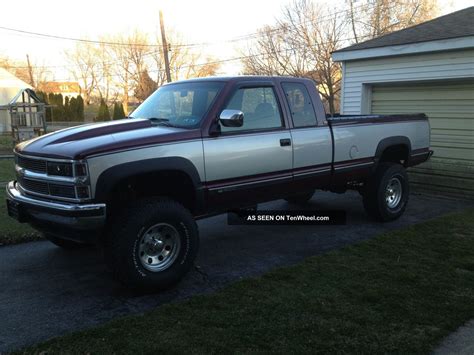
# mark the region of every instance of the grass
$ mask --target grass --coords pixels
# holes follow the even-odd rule
[[[240,281],[212,295],[197,296],[182,302],[167,304],[143,315],[121,318],[96,328],[68,335],[25,349],[25,353],[198,353],[247,353],[251,352],[308,353],[406,353],[428,354],[448,334],[474,316],[474,209],[451,215],[380,236],[365,242],[323,255],[312,257],[292,267],[281,268],[257,278]]]
[[[4,134],[0,134],[0,154],[12,154],[13,146],[13,140],[11,135]]]
[[[40,235],[27,224],[21,224],[8,216],[5,201],[6,197],[5,186],[7,182],[14,179],[14,164],[13,159],[0,159],[0,246],[3,245],[14,244],[41,239]]]

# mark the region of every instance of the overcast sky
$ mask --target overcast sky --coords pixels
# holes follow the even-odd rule
[[[1,3],[2,12],[0,26],[35,32],[71,37],[96,39],[101,35],[122,32],[130,32],[137,28],[151,34],[159,33],[159,10],[163,9],[166,26],[173,28],[180,32],[188,43],[215,42],[224,41],[255,32],[259,28],[266,24],[272,24],[283,8],[290,0],[241,0],[235,1],[213,0],[123,0],[107,1],[93,0],[71,1],[40,1],[24,0],[20,3],[9,0]],[[24,59],[27,53],[35,64],[56,65],[64,65],[64,50],[73,46],[74,42],[62,40],[50,39],[12,32],[0,28],[0,55],[6,55],[15,59]],[[237,56],[235,49],[238,43],[222,43],[205,47],[207,53],[218,59],[223,59]],[[473,0],[439,0],[442,15],[470,6]],[[228,64],[221,69],[229,74],[238,69],[234,64]],[[67,79],[68,74],[64,72],[59,74],[67,77],[55,79]],[[327,1],[328,6],[334,6],[335,1]]]

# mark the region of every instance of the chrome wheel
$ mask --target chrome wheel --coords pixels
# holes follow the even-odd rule
[[[387,206],[392,209],[397,207],[401,200],[403,191],[402,190],[402,184],[399,178],[397,177],[392,177],[386,187],[385,196]]]
[[[176,259],[179,253],[181,247],[181,243],[179,234],[175,227],[166,223],[159,223],[149,228],[140,238],[138,252],[140,261],[144,268],[152,272],[159,272],[164,270],[171,266]]]

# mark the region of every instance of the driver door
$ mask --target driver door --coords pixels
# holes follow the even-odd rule
[[[292,172],[293,156],[290,131],[285,127],[282,112],[276,91],[272,85],[258,85],[249,87],[241,87],[235,90],[225,109],[241,110],[244,114],[244,121],[242,127],[225,127],[221,125],[221,134],[216,137],[208,138],[203,141],[205,161],[206,184],[210,206],[235,207],[249,205],[271,199],[284,193],[286,186],[292,181]]]

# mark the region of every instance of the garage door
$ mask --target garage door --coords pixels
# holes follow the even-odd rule
[[[410,177],[415,189],[457,196],[474,198],[474,82],[465,82],[461,83],[448,83],[401,86],[372,86],[372,113],[379,114],[411,113],[422,112],[428,115],[431,127],[431,147],[435,152],[432,160],[411,169]]]

